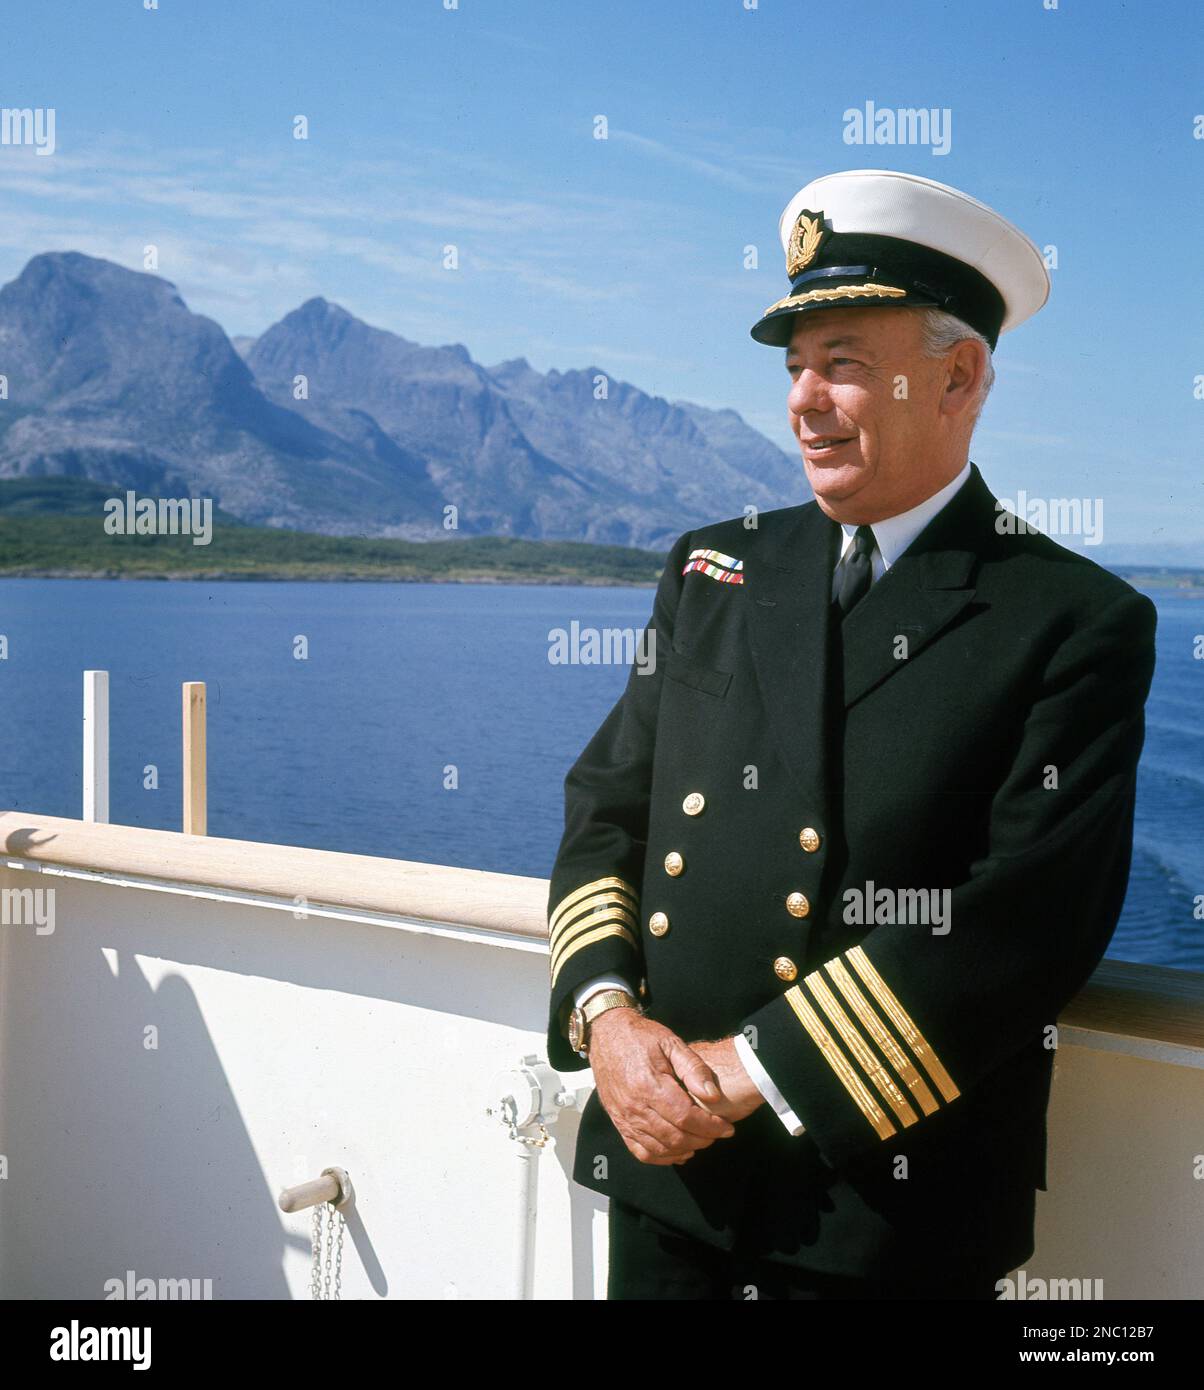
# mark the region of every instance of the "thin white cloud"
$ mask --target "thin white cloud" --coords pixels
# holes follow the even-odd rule
[[[617,238],[634,217],[659,221],[663,211],[633,199],[605,199],[595,195],[494,196],[473,190],[480,161],[469,159],[474,175],[460,174],[460,188],[444,186],[459,157],[423,149],[412,162],[374,159],[333,165],[310,159],[311,150],[299,145],[296,160],[241,156],[233,161],[216,148],[157,153],[100,142],[91,150],[56,154],[55,159],[0,158],[0,193],[23,209],[0,226],[0,247],[30,256],[49,249],[75,249],[141,270],[143,247],[153,244],[160,251],[159,273],[178,284],[185,297],[247,310],[303,290],[337,292],[337,286],[314,284],[314,268],[324,257],[405,288],[419,319],[423,305],[447,318],[448,302],[479,292],[481,280],[506,281],[568,306],[595,305],[617,295],[636,296],[641,285],[580,273],[585,248]],[[456,273],[443,267],[443,247],[457,245],[462,269]],[[435,164],[440,182],[421,167],[418,156]]]
[[[635,148],[662,161],[685,168],[744,192],[751,191],[757,187],[756,183],[745,177],[737,168],[676,149],[662,142],[627,130],[610,128],[609,139]]]

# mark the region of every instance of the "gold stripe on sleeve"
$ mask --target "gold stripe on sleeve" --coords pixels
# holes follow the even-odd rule
[[[853,1069],[796,984],[786,991],[785,998],[817,1047],[861,1112],[881,1139],[887,1139],[897,1132],[890,1120]]]
[[[623,938],[634,948],[636,944],[634,937],[624,926],[609,924],[594,929],[570,943],[552,970],[552,985],[554,986],[561,970],[568,959],[578,951],[591,944],[608,936],[617,935]]]
[[[803,983],[808,986],[815,999],[834,1027],[853,1058],[889,1105],[904,1128],[917,1123],[918,1116],[896,1084],[890,1073],[853,1025],[821,974],[817,970],[805,977]]]
[[[629,900],[623,895],[608,891],[586,899],[561,916],[556,925],[549,933],[549,944],[553,950],[566,935],[574,931],[580,923],[591,915],[602,912],[619,917],[638,931],[638,922],[634,912],[629,907]]]
[[[554,931],[563,913],[589,895],[611,889],[620,890],[632,899],[633,904],[638,904],[638,894],[634,888],[624,880],[616,876],[609,876],[584,884],[563,897],[550,914],[549,923],[549,932]]]
[[[940,1107],[924,1079],[869,1003],[841,959],[837,957],[825,963],[825,967],[856,1016],[892,1066],[925,1115],[931,1115]]]
[[[947,1102],[960,1095],[960,1091],[919,1029],[875,968],[860,945],[845,952],[846,957],[896,1029],[928,1073]]]
[[[633,929],[628,926],[629,915],[605,910],[587,916],[575,924],[560,937],[555,946],[550,948],[549,956],[551,968],[557,971],[561,962],[574,947],[574,943],[593,930],[604,925],[622,926],[633,943],[638,939],[638,928]]]

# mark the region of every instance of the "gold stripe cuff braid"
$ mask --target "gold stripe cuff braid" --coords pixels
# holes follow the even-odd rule
[[[553,987],[561,970],[568,959],[578,951],[591,944],[612,935],[620,936],[636,949],[636,940],[626,927],[614,924],[607,924],[593,929],[571,942],[551,969],[551,978]]]
[[[925,1115],[931,1115],[940,1107],[924,1079],[869,1003],[841,959],[837,957],[825,963],[825,967],[853,1012],[896,1072]]]
[[[796,984],[786,991],[785,998],[843,1086],[880,1138],[885,1140],[896,1133],[895,1127],[858,1076]]]
[[[581,922],[590,916],[602,912],[618,917],[634,929],[638,929],[638,919],[629,906],[629,901],[624,895],[614,892],[606,892],[587,898],[559,917],[555,927],[550,930],[549,937],[550,948],[555,950],[563,940],[575,933]]]
[[[633,908],[638,908],[638,893],[628,882],[617,876],[608,876],[586,883],[563,897],[552,911],[549,918],[549,934],[555,932],[564,913],[588,896],[601,893],[607,890],[619,890],[631,899]]]
[[[620,936],[638,951],[638,893],[630,883],[618,876],[610,875],[580,885],[562,898],[551,912],[549,920],[549,965],[553,986],[566,961],[582,948],[612,935]]]
[[[587,916],[562,935],[549,953],[550,967],[556,972],[564,960],[578,949],[577,943],[587,934],[601,926],[613,926],[622,927],[633,942],[637,939],[638,929],[630,924],[630,915],[609,910],[601,910]]]
[[[918,1116],[899,1089],[890,1073],[854,1026],[820,973],[816,971],[805,977],[804,982],[844,1043],[849,1052],[879,1093],[887,1102],[905,1128],[917,1123]]]
[[[951,1101],[960,1095],[960,1091],[919,1029],[880,975],[862,948],[858,945],[845,953],[847,959],[896,1029],[925,1069],[946,1101]]]

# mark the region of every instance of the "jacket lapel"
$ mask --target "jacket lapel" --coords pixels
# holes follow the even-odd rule
[[[832,578],[838,555],[839,526],[812,503],[781,513],[782,528],[753,548],[744,568],[751,656],[774,740],[802,788],[824,787],[827,772],[828,662]],[[845,620],[841,630],[843,697],[846,708],[865,696],[945,633],[976,596],[972,582],[985,531],[993,529],[996,503],[975,465],[967,482]]]
[[[744,567],[751,654],[767,716],[783,759],[803,787],[824,787],[828,629],[832,572],[836,562],[839,528],[813,502],[783,514],[783,530],[754,547]]]
[[[846,708],[864,697],[946,632],[975,596],[973,584],[981,527],[993,525],[994,499],[974,466],[966,484],[870,590],[841,626],[844,701]]]

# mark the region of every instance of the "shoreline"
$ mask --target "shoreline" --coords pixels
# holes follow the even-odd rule
[[[252,572],[238,570],[141,572],[47,568],[0,569],[0,580],[29,579],[235,583],[288,582],[389,583],[457,585],[606,587],[611,588],[656,588],[657,577],[643,579],[565,574],[541,575],[487,572],[450,575],[428,574],[359,573],[347,571],[296,573],[268,570]],[[1144,588],[1204,599],[1204,570],[1176,571],[1166,575],[1124,572],[1128,567],[1112,568],[1103,566],[1136,588]],[[1185,574],[1193,576],[1187,583],[1180,576]]]
[[[309,573],[222,571],[131,572],[31,569],[0,570],[0,581],[15,579],[41,579],[182,582],[304,582],[465,584],[543,586],[561,585],[594,587],[655,588],[658,579],[632,579],[576,575],[466,574],[452,576],[429,574],[367,574],[347,572]]]

